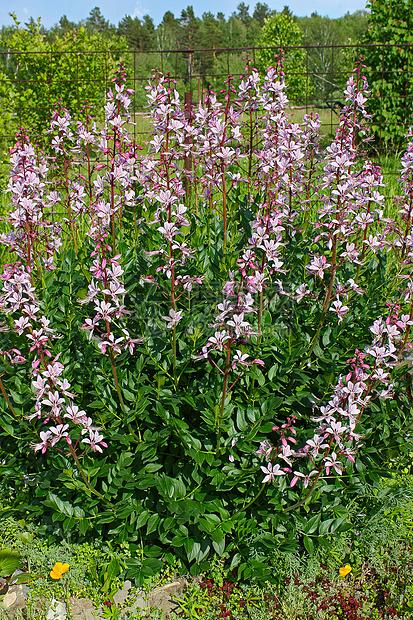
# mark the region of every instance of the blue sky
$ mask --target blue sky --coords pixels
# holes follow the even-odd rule
[[[180,15],[182,9],[191,3],[196,15],[200,17],[204,11],[210,11],[215,14],[220,11],[228,17],[235,9],[241,0],[228,0],[224,2],[220,0],[163,0],[159,1],[143,0],[58,0],[54,2],[50,0],[0,0],[0,25],[12,25],[12,19],[8,16],[9,12],[15,12],[19,21],[24,22],[31,16],[35,18],[40,17],[44,26],[49,27],[58,22],[61,16],[66,14],[70,21],[78,21],[87,17],[92,8],[99,6],[104,16],[116,25],[125,14],[141,17],[146,13],[153,17],[155,24],[159,23],[167,10],[171,10],[176,16]],[[299,16],[310,15],[312,11],[316,11],[321,15],[327,15],[332,18],[344,15],[347,11],[351,13],[357,10],[365,8],[365,0],[359,0],[306,0],[266,0],[271,9],[281,10],[287,3],[294,14]],[[250,5],[250,13],[256,4],[256,0],[243,0]]]

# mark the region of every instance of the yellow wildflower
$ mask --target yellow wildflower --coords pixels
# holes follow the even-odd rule
[[[56,562],[51,572],[50,573],[50,577],[53,579],[60,579],[65,572],[69,569],[70,565],[67,563]]]
[[[347,564],[339,569],[339,574],[341,577],[345,577],[347,575],[352,571],[352,567],[348,564]]]

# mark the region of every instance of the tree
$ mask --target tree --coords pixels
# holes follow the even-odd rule
[[[373,116],[372,130],[379,146],[395,148],[401,146],[408,128],[413,123],[413,74],[411,70],[413,66],[413,0],[376,0],[370,4],[369,27],[362,41],[369,45],[362,50],[368,78],[373,96],[369,98],[368,110]]]
[[[179,34],[179,22],[171,11],[167,11],[164,15],[161,23],[158,27],[155,34],[157,45],[158,50],[171,50],[176,48],[178,44]]]
[[[9,42],[13,35],[14,29],[15,31],[15,26],[1,26],[0,29],[0,51],[8,52],[7,51]],[[1,56],[0,55],[0,60],[3,65],[5,59]]]
[[[199,28],[198,39],[199,47],[204,48],[218,48],[224,46],[224,38],[220,23],[211,12],[207,12],[202,15],[202,21]]]
[[[296,100],[305,98],[307,91],[306,68],[304,64],[305,54],[304,50],[299,47],[295,49],[283,49],[289,46],[298,46],[302,45],[302,32],[300,28],[293,18],[284,13],[278,13],[266,19],[258,41],[258,46],[265,48],[258,51],[258,67],[263,74],[268,67],[275,64],[275,56],[282,52],[284,57],[284,68],[288,89],[287,93],[290,99]]]
[[[222,22],[222,27],[223,35],[225,43],[225,47],[233,48],[236,47],[242,47],[247,45],[247,28],[243,22],[233,13],[229,18],[227,22]]]
[[[293,14],[288,5],[284,5],[284,7],[281,13],[287,17],[289,18],[293,18]]]
[[[104,18],[99,7],[94,7],[90,12],[86,20],[86,24],[89,29],[96,32],[104,32],[108,30],[109,26],[109,21]]]
[[[336,25],[336,21],[325,16],[321,16],[314,12],[308,17],[299,18],[298,22],[303,31],[303,43],[309,46],[308,51],[308,68],[311,73],[314,87],[314,94],[318,99],[325,100],[333,96],[334,85],[336,77],[333,71],[340,71],[342,56],[341,50],[332,47],[340,43],[340,32]],[[335,93],[334,97],[341,97],[341,93]]]
[[[198,61],[198,73],[205,75],[214,73],[216,62],[217,54],[214,49],[222,47],[225,45],[224,36],[220,21],[217,20],[211,12],[207,12],[202,15],[202,19],[199,30],[197,40],[199,47],[204,48],[212,48],[213,52],[204,52]]]
[[[247,5],[243,2],[241,2],[237,7],[237,13],[233,14],[245,25],[246,25],[247,27],[251,20],[251,17],[249,13],[249,5]]]
[[[81,27],[80,23],[73,22],[68,19],[66,15],[63,15],[60,19],[58,23],[53,25],[49,30],[46,36],[47,36],[48,40],[53,41],[60,37],[67,35],[71,31],[77,30]]]
[[[342,44],[346,44],[350,38],[354,42],[360,42],[367,30],[369,22],[369,13],[365,10],[358,10],[351,14],[348,11],[344,16],[334,20],[334,22],[337,32],[338,42]]]
[[[180,27],[179,42],[179,47],[183,48],[192,49],[195,47],[199,47],[197,40],[197,36],[200,26],[200,19],[195,17],[194,11],[192,6],[188,6],[187,8],[182,10],[179,22]]]
[[[60,18],[59,22],[59,26],[61,30],[62,34],[65,34],[71,30],[74,30],[76,27],[76,23],[69,20],[66,15],[64,15]]]
[[[313,93],[318,100],[342,99],[342,93],[347,77],[354,67],[355,59],[351,48],[343,48],[335,47],[351,44],[358,44],[367,28],[367,11],[357,11],[353,14],[347,13],[342,18],[332,19],[313,12],[310,17],[295,18],[303,33],[303,43],[308,46],[307,52],[308,56],[308,69],[311,74],[314,88]]]
[[[260,25],[262,27],[266,19],[272,16],[273,12],[266,3],[262,3],[258,2],[255,7],[253,15],[253,19],[255,19]]]
[[[153,20],[149,15],[145,15],[142,19],[142,22],[138,17],[133,18],[127,15],[119,22],[117,31],[119,35],[125,36],[131,49],[136,49],[140,51],[149,50],[153,48],[154,42],[154,35],[155,29]]]

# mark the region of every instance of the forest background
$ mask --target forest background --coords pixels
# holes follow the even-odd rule
[[[243,2],[238,5],[237,10],[227,18],[221,12],[215,15],[210,12],[203,13],[201,18],[197,17],[192,6],[183,9],[179,18],[168,10],[164,15],[161,23],[156,27],[152,16],[146,15],[141,18],[127,15],[116,25],[109,23],[102,14],[99,6],[92,9],[88,17],[80,22],[71,22],[64,14],[57,24],[48,29],[41,25],[41,20],[31,17],[27,24],[29,30],[38,30],[50,43],[83,29],[87,35],[98,35],[102,41],[109,40],[120,48],[124,48],[125,42],[129,49],[142,51],[155,50],[169,50],[195,48],[250,47],[259,45],[262,28],[266,19],[275,15],[277,11],[271,10],[267,4],[258,2],[250,12],[250,6]],[[368,10],[358,11],[352,14],[347,13],[342,17],[334,19],[313,12],[310,17],[298,17],[293,15],[286,5],[281,13],[290,18],[298,25],[302,33],[302,45],[341,45],[358,42],[367,30],[368,22]],[[18,26],[17,22],[14,26],[1,26],[0,52],[7,52],[10,47],[13,36]]]
[[[330,108],[335,100],[340,98],[344,84],[354,64],[356,51],[352,46],[366,40],[370,14],[366,9],[333,20],[314,13],[309,17],[295,17],[286,5],[281,12],[271,10],[266,3],[256,3],[254,10],[242,2],[228,19],[221,13],[204,12],[201,18],[195,15],[192,5],[183,10],[178,18],[168,10],[157,27],[149,14],[140,18],[127,15],[116,25],[109,23],[98,7],[93,8],[87,18],[75,24],[64,15],[49,30],[33,17],[23,25],[13,13],[14,25],[0,28],[0,146],[1,158],[6,167],[7,153],[20,126],[24,126],[33,139],[41,141],[50,124],[51,114],[58,100],[72,114],[80,115],[86,100],[93,116],[100,109],[112,75],[120,61],[125,64],[131,87],[136,91],[132,103],[132,111],[143,113],[146,105],[145,87],[155,67],[172,75],[181,96],[191,90],[193,102],[199,101],[202,91],[210,88],[219,93],[228,74],[239,77],[245,70],[245,54],[253,52],[253,62],[263,72],[273,62],[277,47],[286,48],[285,61],[286,80],[289,85],[288,96],[294,105],[303,103]],[[148,130],[143,117],[135,117],[138,124],[133,133],[146,135]],[[336,116],[330,113],[326,119],[330,127],[323,127],[325,133],[333,133]],[[398,117],[393,126],[399,127],[401,123]],[[404,82],[399,87],[405,93]],[[310,46],[305,53],[303,46]]]

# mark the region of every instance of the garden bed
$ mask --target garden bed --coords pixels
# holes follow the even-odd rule
[[[236,570],[229,571],[229,559],[216,557],[212,559],[209,571],[194,578],[187,574],[178,559],[173,566],[146,580],[142,588],[136,588],[132,580],[124,581],[123,575],[128,558],[125,548],[112,548],[102,545],[60,543],[56,545],[46,545],[33,524],[7,519],[0,526],[0,547],[10,547],[21,552],[21,569],[31,572],[33,578],[28,585],[11,587],[11,592],[19,589],[22,596],[8,611],[0,611],[1,620],[11,617],[39,620],[46,616],[52,599],[67,601],[74,620],[92,620],[92,613],[98,613],[97,617],[126,619],[179,617],[191,620],[217,620],[224,618],[263,620],[387,620],[413,618],[413,560],[412,547],[413,477],[398,474],[394,482],[382,484],[380,491],[371,488],[353,509],[354,528],[336,537],[331,548],[327,552],[319,547],[311,556],[299,545],[294,553],[273,552],[261,557],[261,562],[266,562],[272,578],[268,581],[255,576],[249,583],[238,580]],[[50,572],[58,560],[71,566],[59,579],[51,579]],[[366,514],[357,513],[362,504]],[[24,609],[18,612],[21,603]]]
[[[410,575],[411,484],[401,482],[400,471],[409,466],[413,450],[411,368],[413,309],[413,127],[401,160],[399,178],[385,195],[383,171],[373,158],[365,103],[370,91],[359,62],[345,87],[345,102],[333,142],[325,147],[317,114],[305,116],[300,125],[291,120],[281,57],[262,77],[248,60],[245,75],[236,89],[230,76],[220,97],[208,91],[198,109],[182,103],[171,79],[156,72],[146,91],[153,132],[143,152],[126,129],[131,100],[122,65],[107,95],[103,128],[87,116],[82,123],[60,108],[54,112],[47,153],[31,143],[23,128],[11,153],[6,231],[0,237],[5,248],[0,297],[0,495],[4,577],[9,583],[16,567],[30,583],[26,616],[39,617],[38,602],[89,598],[104,617],[141,614],[119,610],[114,598],[129,580],[138,598],[183,576],[189,586],[174,599],[181,615],[191,618],[261,617],[273,620],[354,620],[408,616],[410,612]]]

